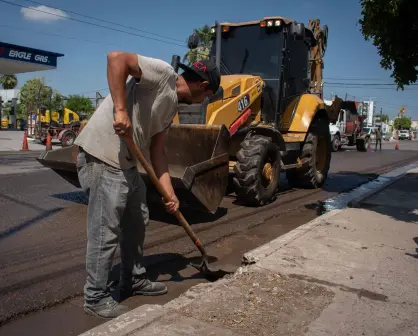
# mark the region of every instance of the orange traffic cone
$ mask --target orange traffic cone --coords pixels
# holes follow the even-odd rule
[[[371,142],[369,138],[367,149],[367,151],[371,151],[371,149],[370,142]]]
[[[22,147],[21,151],[27,151],[29,150],[28,145],[27,135],[27,131],[25,131],[24,134]]]
[[[395,150],[399,150],[399,146],[398,139],[396,139],[396,141]]]
[[[51,136],[49,132],[48,132],[47,136],[46,147],[46,151],[52,150],[52,145]]]

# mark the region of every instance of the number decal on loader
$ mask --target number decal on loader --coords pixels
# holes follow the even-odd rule
[[[238,112],[242,113],[249,105],[250,101],[250,98],[248,94],[246,94],[243,98],[238,101]]]

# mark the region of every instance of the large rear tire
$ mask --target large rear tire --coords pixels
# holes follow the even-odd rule
[[[241,148],[237,154],[237,161],[234,167],[235,175],[233,179],[237,199],[246,205],[253,206],[262,206],[271,202],[274,200],[276,191],[280,182],[280,168],[281,164],[280,151],[277,144],[273,143],[271,138],[259,135],[249,135],[241,144]]]
[[[71,130],[66,130],[62,136],[61,141],[62,147],[67,147],[72,146],[76,138],[76,134],[75,132]]]
[[[357,139],[356,143],[356,147],[357,151],[363,152],[367,152],[368,143],[370,140],[370,138],[367,138],[363,139]]]
[[[325,182],[329,171],[331,156],[331,137],[329,131],[329,123],[327,119],[323,118],[316,118],[313,122],[307,135],[303,146],[300,158],[303,164],[301,168],[289,170],[286,174],[290,185],[293,187],[304,188],[320,188]]]

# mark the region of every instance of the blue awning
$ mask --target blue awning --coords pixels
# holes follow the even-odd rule
[[[8,75],[39,71],[56,69],[58,57],[62,57],[65,55],[62,54],[21,46],[0,42],[0,75]]]

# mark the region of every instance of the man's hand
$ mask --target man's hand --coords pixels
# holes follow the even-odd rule
[[[171,200],[168,202],[166,202],[163,200],[167,213],[168,212],[172,214],[178,210],[179,208],[179,201],[175,194],[174,193],[171,197]]]
[[[127,112],[125,110],[124,112],[120,112],[115,114],[115,119],[113,123],[113,126],[116,134],[120,136],[129,135],[131,134],[132,126]]]

